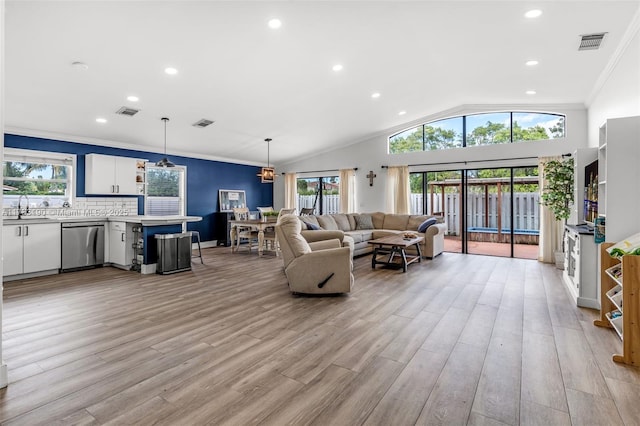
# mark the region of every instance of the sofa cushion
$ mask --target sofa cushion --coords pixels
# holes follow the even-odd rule
[[[353,239],[355,243],[367,242],[368,241],[372,239],[373,239],[373,230],[358,230],[354,231],[350,231],[345,233],[347,235],[351,236]]]
[[[403,231],[396,230],[382,229],[374,229],[372,233],[372,239],[376,239],[384,237],[391,235],[396,235],[402,233]]]
[[[361,214],[356,216],[355,215],[356,228],[354,229],[359,230],[365,230],[374,229],[373,221],[372,220],[372,216],[368,214]]]
[[[323,229],[328,230],[340,230],[332,216],[328,215],[320,215],[315,217],[318,221],[319,226]]]
[[[320,227],[320,226],[316,217],[314,216],[309,215],[305,216],[300,216],[299,219],[305,223],[307,224],[311,223],[315,225],[316,226]]]
[[[372,221],[375,229],[382,229],[383,227],[384,217],[385,219],[386,214],[382,212],[374,212],[376,213],[371,213]]]
[[[359,214],[351,213],[346,215],[349,221],[350,226],[350,230],[356,230],[356,224],[355,217]]]
[[[427,228],[433,225],[437,222],[437,219],[434,217],[427,219],[419,225],[418,230],[420,232],[426,232]]]
[[[338,228],[339,229],[343,231],[348,231],[352,230],[349,220],[346,214],[335,214],[331,215],[335,221]]]
[[[407,226],[409,218],[409,215],[395,214],[387,214],[385,216],[382,228],[386,229],[397,230],[407,230]]]

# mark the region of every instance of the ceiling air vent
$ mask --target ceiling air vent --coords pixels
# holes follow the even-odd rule
[[[126,107],[121,107],[120,109],[116,111],[116,114],[127,116],[133,116],[139,112],[140,110],[132,108]]]
[[[210,120],[204,119],[202,119],[193,124],[194,127],[203,128],[208,126],[214,123],[215,122]]]
[[[578,51],[586,50],[594,50],[599,49],[600,46],[606,33],[597,33],[595,34],[581,35],[581,40],[580,45]]]

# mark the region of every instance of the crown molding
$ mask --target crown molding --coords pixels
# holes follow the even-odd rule
[[[640,6],[634,15],[630,24],[624,34],[621,41],[618,45],[609,61],[597,79],[591,92],[584,103],[588,108],[593,102],[611,76],[622,57],[629,47],[633,39],[640,29]]]

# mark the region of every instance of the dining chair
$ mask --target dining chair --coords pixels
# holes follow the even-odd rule
[[[265,249],[274,250],[277,258],[280,252],[280,249],[276,232],[275,231],[275,227],[269,227],[265,229],[264,234]],[[280,221],[281,217],[287,214],[295,214],[295,208],[291,209],[286,209],[282,208],[279,212],[276,223],[277,225]]]
[[[251,250],[258,237],[258,231],[252,227],[246,226],[236,226],[236,234],[235,251],[239,250],[240,246],[243,241],[246,241],[249,252],[251,252]],[[235,220],[250,220],[250,212],[248,208],[244,207],[245,208],[234,208],[233,211]]]

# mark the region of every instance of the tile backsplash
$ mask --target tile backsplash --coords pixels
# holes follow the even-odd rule
[[[94,217],[138,215],[138,197],[77,197],[71,207],[67,208],[47,208],[30,206],[28,215],[37,217],[42,216],[53,216],[57,217],[61,216],[70,217]],[[8,218],[18,216],[18,208],[3,208],[3,217]],[[26,215],[24,207],[21,214]]]

